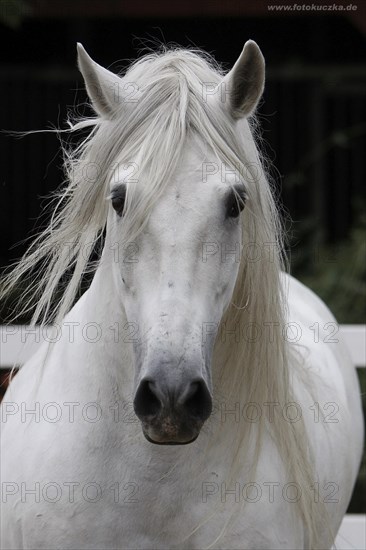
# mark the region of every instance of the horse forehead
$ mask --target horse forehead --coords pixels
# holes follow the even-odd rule
[[[218,199],[218,190],[192,177],[181,181],[173,181],[168,185],[163,194],[156,202],[150,213],[148,225],[149,227],[158,231],[164,229],[164,231],[176,231],[179,227],[179,232],[182,236],[193,231],[199,231],[205,227],[215,215],[217,209]]]
[[[209,208],[218,196],[222,195],[229,185],[235,182],[235,177],[231,178],[231,173],[227,179],[222,177],[221,163],[215,155],[206,147],[200,143],[188,142],[181,159],[175,171],[174,176],[166,189],[165,194],[174,200],[179,204],[185,201],[197,204],[206,204]]]
[[[198,237],[211,232],[212,228],[219,226],[220,208],[220,201],[224,193],[224,188],[219,179],[214,186],[213,182],[202,181],[201,177],[195,169],[173,178],[168,184],[164,191],[152,208],[147,224],[147,234],[158,235],[163,242],[167,238],[176,242],[184,242],[186,238]]]

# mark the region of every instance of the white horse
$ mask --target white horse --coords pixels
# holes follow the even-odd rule
[[[59,199],[50,225],[7,279],[4,292],[8,292],[38,261],[43,267],[42,277],[30,277],[24,308],[36,305],[33,323],[55,321],[46,342],[13,379],[2,404],[2,549],[113,549],[208,548],[269,549],[330,548],[349,502],[360,462],[363,428],[358,382],[354,368],[338,335],[334,317],[317,296],[283,271],[282,234],[276,207],[249,124],[264,87],[264,59],[256,43],[248,40],[235,66],[225,76],[209,57],[199,52],[176,49],[142,57],[122,78],[96,64],[79,44],[78,61],[96,117],[77,121],[69,131],[90,129],[77,149],[65,153],[69,183]],[[74,304],[82,274],[90,267],[93,250],[102,241],[104,245],[90,288]],[[64,291],[55,308],[51,300],[62,281]]]

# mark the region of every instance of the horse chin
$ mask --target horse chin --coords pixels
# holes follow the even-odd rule
[[[156,439],[152,439],[143,429],[143,434],[147,441],[153,444],[158,445],[187,445],[194,442],[198,437],[199,433],[192,438],[191,439],[182,441],[178,440],[174,440],[162,439],[160,440]]]

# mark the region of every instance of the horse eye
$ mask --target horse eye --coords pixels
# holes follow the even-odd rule
[[[244,208],[246,199],[245,195],[232,191],[230,194],[226,203],[226,217],[231,218],[237,218],[241,212]]]
[[[126,190],[125,186],[121,186],[119,189],[114,192],[112,192],[111,201],[113,209],[115,210],[118,216],[122,216],[124,208],[126,195]]]

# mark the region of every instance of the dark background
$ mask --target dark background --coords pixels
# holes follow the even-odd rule
[[[365,323],[365,245],[366,107],[365,98],[366,70],[365,63],[366,2],[362,0],[306,2],[311,9],[294,10],[294,4],[306,6],[302,2],[250,0],[215,0],[204,2],[186,0],[178,3],[168,0],[33,1],[0,0],[0,129],[11,131],[41,130],[53,126],[63,127],[68,109],[84,114],[86,97],[76,65],[76,42],[80,41],[97,62],[115,71],[121,71],[140,54],[144,43],[151,46],[156,41],[199,47],[211,53],[229,69],[237,59],[246,40],[252,37],[262,49],[268,68],[266,89],[259,110],[265,152],[272,164],[271,173],[292,223],[287,222],[293,273],[322,297],[342,323]],[[46,203],[43,198],[63,182],[62,162],[57,137],[51,134],[33,134],[21,139],[0,132],[0,169],[0,266],[5,267],[25,251],[26,243],[15,245],[33,234],[44,222],[36,221]],[[366,511],[361,490],[352,511]],[[345,8],[322,11],[313,7],[326,5]],[[269,10],[280,5],[293,7],[292,11]],[[6,308],[0,309],[0,322],[4,322]],[[359,480],[366,487],[364,466]],[[364,371],[361,383],[365,386]]]
[[[365,64],[366,1],[317,2],[316,6],[332,4],[345,10],[320,11],[316,10],[272,11],[268,7],[278,7],[280,2],[258,0],[248,1],[172,2],[168,0],[36,1],[1,0],[0,5],[0,82],[1,96],[0,128],[13,131],[40,130],[52,126],[64,126],[67,110],[84,103],[86,98],[76,64],[76,42],[81,41],[92,57],[101,64],[117,71],[122,70],[140,54],[144,43],[151,45],[156,40],[200,47],[211,53],[228,68],[235,62],[246,40],[253,37],[260,46],[267,61],[267,85],[259,111],[266,153],[272,164],[271,171],[285,206],[293,221],[289,233],[293,272],[318,292],[332,308],[340,322],[363,322],[366,288],[362,280],[365,270],[360,255],[364,232],[364,198],[366,135]],[[36,134],[20,139],[1,133],[0,137],[1,165],[0,180],[1,220],[0,265],[4,266],[25,252],[25,244],[8,249],[34,232],[44,196],[59,186],[63,178],[58,140],[54,134]],[[294,6],[295,2],[283,2],[283,6]],[[76,112],[85,112],[85,108],[78,107]]]

